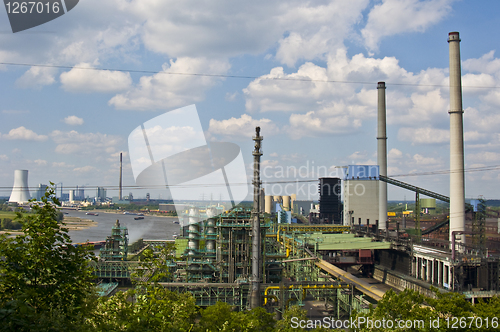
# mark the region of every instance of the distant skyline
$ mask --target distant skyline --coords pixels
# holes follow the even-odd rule
[[[39,183],[62,183],[65,188],[104,186],[109,196],[118,196],[119,153],[123,151],[123,195],[145,196],[148,191],[155,200],[160,193],[152,188],[136,188],[128,152],[127,138],[134,128],[165,112],[192,104],[196,105],[206,140],[232,142],[240,145],[250,179],[255,125],[262,128],[264,187],[270,191],[273,184],[287,182],[304,186],[305,193],[297,199],[317,198],[317,182],[305,182],[323,175],[337,175],[343,166],[354,164],[376,164],[377,81],[385,81],[387,88],[388,175],[397,179],[449,196],[449,143],[448,32],[459,31],[461,44],[467,198],[500,199],[497,189],[500,185],[500,39],[494,35],[500,28],[500,2],[495,0],[473,1],[432,0],[286,1],[219,2],[126,0],[86,0],[64,15],[43,25],[13,34],[5,9],[0,9],[0,196],[10,196],[16,169],[29,169],[28,179],[32,194]],[[389,200],[415,200],[412,192],[388,186]],[[295,177],[286,174],[286,169],[305,170]]]

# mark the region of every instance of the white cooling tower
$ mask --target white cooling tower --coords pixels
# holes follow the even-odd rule
[[[30,196],[28,184],[28,170],[15,170],[14,177],[14,183],[12,192],[8,202],[24,203],[23,202],[28,202],[31,197]]]

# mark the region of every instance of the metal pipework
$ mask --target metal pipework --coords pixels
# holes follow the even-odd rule
[[[450,95],[450,108],[449,112],[450,116],[450,217],[449,238],[450,242],[454,241],[453,232],[463,232],[465,229],[465,190],[464,167],[464,150],[463,127],[463,112],[462,99],[461,76],[460,49],[460,40],[458,32],[450,32],[448,40],[449,46]],[[457,241],[465,243],[465,236],[463,233]]]
[[[254,160],[253,171],[254,169],[254,177],[253,181],[254,191],[254,202],[252,212],[252,274],[250,296],[250,307],[253,309],[261,306],[260,291],[260,266],[261,258],[260,221],[259,215],[260,213],[260,209],[259,201],[261,181],[260,180],[260,157],[262,156],[261,147],[261,142],[263,138],[260,134],[260,127],[256,127],[256,136],[252,138],[255,142],[255,148],[253,152]]]
[[[378,120],[377,143],[377,156],[380,175],[387,176],[387,146],[386,123],[386,103],[385,88],[386,90],[385,82],[378,82],[377,86],[378,94]],[[387,219],[387,183],[385,182],[379,181],[379,224],[381,228],[385,228],[385,226]]]

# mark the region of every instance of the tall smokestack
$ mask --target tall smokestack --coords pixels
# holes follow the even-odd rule
[[[385,88],[386,90],[385,82],[378,82],[377,86],[378,92],[378,121],[377,144],[377,155],[380,175],[387,176],[387,146],[386,123],[386,103]],[[383,181],[379,181],[379,226],[381,229],[385,229],[387,218],[387,183]]]
[[[261,185],[260,178],[260,158],[262,154],[261,149],[261,142],[263,138],[260,134],[260,127],[256,127],[256,135],[253,139],[255,142],[255,148],[253,152],[254,160],[254,177],[253,181],[254,191],[254,202],[252,212],[252,274],[250,296],[250,305],[251,309],[256,308],[261,306],[260,295],[260,266],[261,259],[260,254],[261,250],[260,229],[259,207],[260,185]]]
[[[464,151],[463,128],[463,116],[462,99],[461,76],[460,41],[459,32],[450,32],[448,40],[449,46],[450,93],[450,108],[449,112],[450,116],[450,223],[449,232],[450,244],[452,239],[452,232],[457,231],[465,231],[465,192],[464,169]],[[465,235],[460,235],[457,240],[465,244]]]
[[[119,201],[123,200],[122,199],[122,153],[120,153],[120,162],[119,179]]]

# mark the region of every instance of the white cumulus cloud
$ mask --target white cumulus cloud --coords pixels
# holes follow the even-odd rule
[[[231,136],[252,137],[255,133],[255,129],[257,126],[261,127],[262,132],[268,133],[265,135],[271,135],[277,133],[278,128],[271,120],[263,118],[264,119],[253,119],[249,114],[242,114],[240,118],[232,118],[224,120],[220,120],[210,119],[208,133],[213,134],[227,136]]]
[[[414,128],[404,127],[399,129],[398,134],[398,139],[402,141],[408,141],[414,144],[434,144],[445,143],[449,142],[450,138],[449,134],[449,130],[440,129],[428,127],[420,128]]]
[[[55,83],[55,75],[57,72],[57,68],[44,67],[32,66],[29,70],[24,73],[16,82],[16,86],[23,88],[40,88],[46,85],[50,85]]]
[[[15,140],[40,141],[46,141],[48,137],[45,135],[39,135],[37,134],[33,131],[24,127],[25,126],[22,126],[17,128],[10,130],[8,134],[3,134],[2,136],[4,139]]]
[[[229,70],[230,66],[226,60],[213,60],[206,58],[177,58],[174,62],[172,59],[169,64],[165,64],[162,71],[152,76],[143,76],[137,86],[121,94],[114,96],[108,103],[119,109],[145,110],[170,108],[184,105],[204,100],[205,92],[222,79],[214,76],[198,76],[199,73],[212,75],[225,74]]]
[[[369,50],[378,51],[378,46],[380,41],[383,37],[410,32],[423,32],[430,26],[435,24],[442,20],[451,10],[451,4],[454,0],[429,0],[425,1],[411,0],[383,0],[382,3],[375,5],[368,15],[368,21],[361,33],[365,41],[365,44]]]
[[[131,74],[118,71],[102,70],[96,70],[88,63],[80,63],[69,71],[61,74],[60,77],[63,89],[67,91],[78,92],[115,92],[124,90],[130,87],[132,83],[130,75]]]
[[[84,166],[82,167],[78,167],[73,169],[74,172],[83,173],[95,172],[97,169],[95,167],[91,166]]]
[[[81,125],[85,122],[84,121],[83,119],[73,115],[71,116],[67,116],[69,117],[64,118],[64,122],[69,125]]]
[[[108,155],[115,152],[117,146],[122,143],[122,139],[118,136],[96,133],[80,133],[74,130],[67,132],[56,130],[49,135],[57,145],[55,151],[58,153],[63,154],[96,155],[103,154]]]

